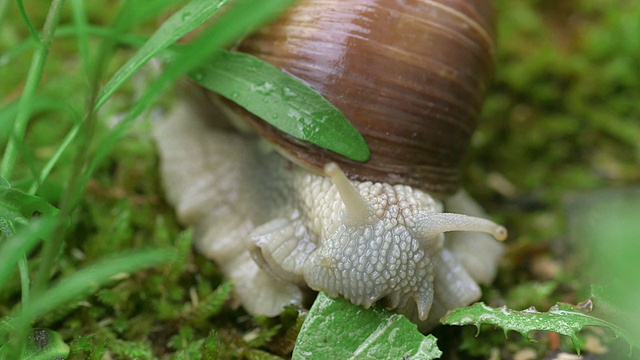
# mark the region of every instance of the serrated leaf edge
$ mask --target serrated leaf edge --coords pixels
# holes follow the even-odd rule
[[[558,303],[553,306],[546,312],[542,312],[538,311],[533,307],[520,311],[509,309],[505,306],[494,308],[489,306],[482,302],[470,306],[450,311],[442,318],[441,323],[451,325],[476,325],[479,334],[481,325],[491,325],[499,327],[503,329],[506,337],[509,331],[516,331],[529,340],[533,340],[527,335],[533,331],[549,331],[570,337],[574,347],[579,355],[581,348],[577,333],[587,326],[609,327],[616,337],[621,337],[631,345],[629,338],[625,333],[624,329],[616,325],[609,322],[585,313],[570,304]],[[532,316],[578,316],[585,319],[585,323],[581,323],[576,321],[569,321],[561,327],[555,327],[545,323],[534,324],[530,323]],[[507,316],[515,316],[529,322],[521,327],[511,325],[506,323],[505,320],[493,315],[498,311]],[[462,312],[471,312],[480,306],[485,313],[485,315],[476,316],[469,314],[458,321],[452,321],[447,319]]]

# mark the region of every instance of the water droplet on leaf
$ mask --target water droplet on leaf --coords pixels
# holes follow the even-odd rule
[[[272,94],[275,89],[275,87],[272,83],[268,82],[264,82],[264,83],[253,86],[253,90],[263,95],[267,96]]]

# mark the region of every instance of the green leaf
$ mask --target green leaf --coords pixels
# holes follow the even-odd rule
[[[370,156],[369,148],[362,137],[342,114],[341,112],[314,90],[301,82],[284,73],[277,68],[249,54],[219,50],[210,62],[191,73],[191,77],[201,85],[240,105],[251,113],[263,119],[282,131],[298,139],[310,142],[333,151],[357,161],[367,161]]]
[[[21,358],[25,360],[39,360],[66,359],[68,356],[71,348],[65,343],[60,335],[52,330],[44,329],[34,329],[32,335],[29,336],[26,346]],[[0,359],[4,358],[4,356],[8,355],[8,351],[13,350],[10,346],[13,340],[13,339],[0,348]]]
[[[570,337],[576,350],[580,353],[580,344],[577,334],[584,326],[599,326],[611,329],[615,335],[623,338],[629,342],[629,337],[622,328],[611,323],[588,314],[580,307],[564,303],[558,303],[550,308],[548,312],[539,312],[533,307],[523,311],[507,310],[506,306],[499,308],[493,308],[481,303],[477,303],[471,306],[457,309],[449,312],[440,322],[449,325],[474,325],[479,328],[483,324],[497,326],[503,328],[505,335],[511,330],[521,333],[526,339],[531,331],[550,331]]]
[[[303,325],[294,350],[292,359],[397,359],[409,358],[413,360],[420,359],[438,359],[442,353],[437,347],[435,338],[431,335],[425,336],[420,333],[415,325],[402,315],[389,312],[380,308],[365,309],[341,298],[333,299],[324,293],[320,292]]]
[[[0,218],[4,218],[12,222],[26,220],[38,215],[53,216],[58,213],[58,209],[49,204],[46,200],[36,196],[30,195],[19,190],[11,188],[8,183],[4,178],[0,177]]]

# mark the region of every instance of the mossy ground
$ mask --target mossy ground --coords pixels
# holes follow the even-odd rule
[[[494,217],[509,227],[508,251],[494,286],[485,290],[485,302],[519,308],[534,306],[543,310],[559,301],[575,303],[588,297],[589,284],[582,281],[576,252],[581,240],[571,238],[565,199],[590,191],[634,186],[640,179],[640,4],[623,0],[546,1],[542,0],[513,1],[497,0],[499,38],[495,79],[484,108],[483,118],[464,166],[465,186]],[[91,296],[50,313],[36,325],[58,331],[72,347],[71,359],[101,358],[107,349],[116,358],[194,358],[203,345],[211,357],[265,359],[289,355],[299,324],[293,311],[275,319],[252,318],[225,296],[228,286],[214,266],[191,249],[189,231],[180,227],[171,208],[164,201],[158,173],[158,158],[149,130],[156,112],[152,111],[136,121],[96,171],[72,217],[62,254],[58,257],[55,278],[62,277],[108,254],[130,249],[160,246],[174,247],[179,259],[165,266],[119,279]],[[54,41],[37,94],[42,107],[32,115],[21,156],[10,180],[15,187],[44,164],[87,105],[86,80],[82,75],[75,38],[62,36]],[[475,328],[443,327],[436,332],[441,348],[449,358],[489,357],[510,359],[514,354],[532,350],[539,358],[560,349],[571,349],[568,340],[546,333],[536,334],[537,343],[528,342],[512,334],[506,340],[500,330],[485,329],[475,338]],[[30,34],[13,3],[0,24],[0,106],[6,114],[24,87],[33,49],[26,44]],[[98,139],[120,118],[140,89],[152,83],[157,70],[149,66],[115,95],[98,115],[95,135]],[[79,147],[70,146],[38,194],[56,205],[73,175],[73,160],[81,155]],[[109,27],[119,1],[85,5],[89,23]],[[5,316],[20,300],[18,276],[0,295],[0,316]],[[583,340],[592,345],[582,352],[596,352],[599,341],[605,350],[617,344],[597,329],[583,332]],[[39,0],[25,5],[36,30],[42,27],[49,2]],[[122,46],[102,69],[107,79],[134,51]],[[147,36],[159,22],[147,19],[130,31]],[[4,116],[0,133],[7,134],[12,123]],[[69,9],[64,9],[60,24],[71,24]],[[38,265],[38,251],[29,263],[35,269]],[[158,19],[166,17],[169,10],[157,14]],[[7,138],[0,139],[3,148]]]

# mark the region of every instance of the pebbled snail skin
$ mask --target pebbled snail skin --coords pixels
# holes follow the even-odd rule
[[[171,114],[155,128],[162,164],[162,176],[168,199],[175,207],[181,223],[196,227],[196,248],[220,266],[222,271],[234,282],[237,295],[249,313],[271,316],[278,315],[287,304],[301,305],[305,288],[324,291],[333,296],[342,296],[366,308],[381,299],[388,309],[397,309],[419,324],[423,331],[429,330],[448,309],[466,305],[480,298],[479,282],[486,283],[492,280],[503,247],[487,234],[468,232],[445,238],[442,231],[465,230],[489,232],[499,239],[507,236],[504,228],[484,219],[455,214],[442,214],[443,204],[422,191],[406,186],[348,180],[334,163],[327,166],[328,176],[319,176],[292,164],[254,135],[238,133],[213,123],[210,117],[194,111],[197,106],[187,100],[180,100]],[[467,196],[458,194],[444,204],[451,204],[450,210],[483,216]]]
[[[363,166],[287,136],[232,107],[203,109],[202,93],[191,91],[186,98],[179,98],[173,111],[155,129],[167,198],[175,207],[181,223],[196,227],[196,248],[219,265],[223,272],[234,281],[236,293],[248,313],[277,316],[287,304],[301,305],[307,288],[326,291],[330,296],[342,296],[365,308],[379,302],[406,315],[427,332],[448,309],[467,305],[481,296],[478,284],[492,281],[503,247],[492,238],[505,239],[506,229],[485,219],[486,215],[463,191],[458,191],[457,169],[474,127],[491,70],[493,47],[490,6],[484,1],[381,0],[308,0],[300,2],[285,18],[241,43],[239,50],[252,52],[312,86],[335,104],[364,136],[372,151],[372,159]],[[239,132],[229,125],[240,120],[249,121],[258,133]]]

